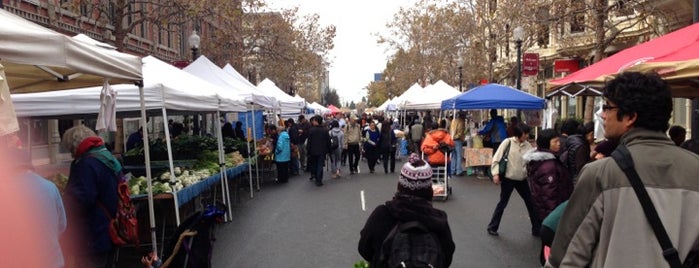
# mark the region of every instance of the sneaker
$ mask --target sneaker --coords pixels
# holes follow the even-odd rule
[[[320,187],[324,185],[322,182],[317,182],[314,184],[318,187]]]
[[[497,236],[499,235],[497,231],[489,229],[487,229],[487,233],[492,236]]]

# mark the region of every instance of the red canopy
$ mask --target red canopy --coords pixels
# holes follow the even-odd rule
[[[335,114],[341,112],[340,109],[335,106],[331,104],[327,107],[331,112],[333,114]]]
[[[551,80],[548,82],[549,92],[546,96],[561,95],[599,95],[598,89],[604,85],[605,81],[611,78],[617,73],[625,71],[655,71],[662,75],[664,79],[670,83],[674,97],[694,97],[699,96],[699,90],[693,90],[699,83],[694,79],[699,77],[699,35],[699,24],[694,24],[641,44],[631,47],[560,79]]]

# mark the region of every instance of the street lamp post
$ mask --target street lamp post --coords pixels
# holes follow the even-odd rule
[[[460,55],[458,59],[457,58],[457,62],[459,73],[459,91],[462,92],[463,92],[463,88],[462,85],[463,81],[462,76],[462,72],[464,61],[464,60]]]
[[[188,41],[190,47],[192,51],[192,61],[196,60],[197,59],[199,55],[198,55],[201,39],[196,30],[193,30],[191,35],[189,36]]]
[[[516,89],[521,90],[522,69],[521,56],[521,51],[522,41],[524,37],[524,30],[521,26],[517,26],[513,31],[513,36],[515,41],[517,54],[516,57],[517,57],[516,62],[517,67],[516,78]],[[521,120],[521,110],[517,109],[517,117]]]

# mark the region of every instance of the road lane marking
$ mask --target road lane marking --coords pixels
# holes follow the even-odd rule
[[[362,211],[366,211],[365,206],[365,201],[364,190],[361,190],[360,193],[361,201]]]

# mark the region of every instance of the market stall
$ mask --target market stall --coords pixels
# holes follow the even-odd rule
[[[453,97],[442,101],[441,106],[441,110],[455,110],[492,109],[513,109],[536,110],[544,109],[545,103],[544,99],[540,98],[519,90],[503,85],[491,83],[477,87]],[[490,166],[492,159],[492,149],[488,148],[477,148],[480,146],[475,146],[475,148],[464,148],[464,167],[479,166]],[[472,131],[470,136],[478,135],[476,131]]]
[[[243,110],[246,105],[240,100],[220,98],[215,89],[216,87],[155,58],[150,56],[143,59],[145,63],[143,68],[145,87],[143,106],[152,114],[160,114],[167,119],[168,111],[178,113],[190,111],[197,111],[216,112],[223,107],[228,110]],[[13,100],[17,109],[18,117],[54,117],[58,116],[95,114],[99,109],[99,94],[101,87],[88,88],[50,92],[19,94],[13,94]],[[117,91],[115,111],[122,116],[134,115],[133,112],[139,110],[138,89],[131,85],[113,85]],[[171,182],[175,186],[175,169],[172,145],[166,120],[163,120],[166,133],[164,149],[159,150],[167,152],[164,158],[153,155],[158,159],[167,161],[167,169],[171,175],[161,179]],[[185,202],[177,199],[180,195],[176,189],[170,189],[176,193],[172,195],[173,202],[178,206]],[[146,165],[145,172],[151,172],[150,162],[151,156],[144,159]],[[176,221],[179,225],[179,210],[175,211]],[[225,184],[226,180],[222,180],[222,189],[226,189]],[[221,174],[225,174],[225,166],[222,166]],[[214,160],[215,168],[219,168],[218,162]],[[229,196],[224,191],[221,196]],[[191,193],[190,189],[182,193]],[[188,90],[195,87],[199,90]],[[224,203],[229,204],[226,197]]]

